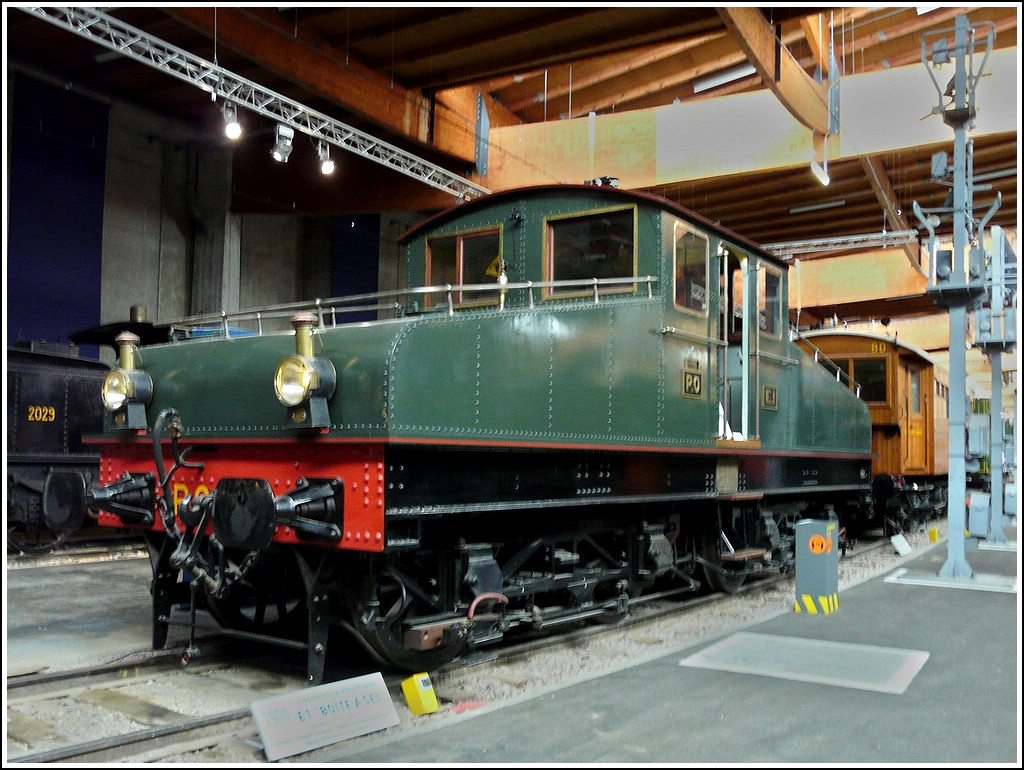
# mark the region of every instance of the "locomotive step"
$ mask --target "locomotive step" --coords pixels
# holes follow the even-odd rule
[[[720,559],[724,562],[737,562],[763,558],[767,553],[766,549],[754,548],[722,553]]]

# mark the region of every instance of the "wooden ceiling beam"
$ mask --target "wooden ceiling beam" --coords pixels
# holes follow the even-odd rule
[[[521,46],[524,39],[539,47],[535,41],[564,38],[568,30],[588,27],[600,22],[604,10],[584,8],[578,12],[555,7],[547,8],[539,6],[525,9],[496,8],[491,18],[477,18],[474,27],[472,9],[466,9],[467,21],[461,24],[455,18],[440,28],[433,19],[418,28],[411,27],[404,30],[405,41],[416,41],[403,46],[402,60],[395,67],[408,72],[428,69],[444,78],[457,80],[461,77],[454,73],[475,71],[484,76],[492,76],[484,69],[494,65],[484,63],[491,61],[494,52],[511,46]],[[520,56],[509,56],[511,60],[520,61]],[[500,69],[507,72],[507,66],[503,63]],[[533,63],[526,63],[526,67],[533,69]]]
[[[601,113],[661,106],[677,97],[684,100],[712,98],[761,86],[761,79],[746,79],[725,85],[703,94],[695,95],[689,83],[694,79],[745,61],[745,57],[733,43],[725,42],[721,51],[711,47],[696,48],[692,57],[677,57],[664,62],[657,61],[648,66],[643,80],[629,77],[629,71],[617,76],[610,72],[608,82],[591,84],[586,92],[580,76],[579,61],[574,63],[572,83],[574,116],[593,111]],[[552,102],[560,95],[564,96],[568,89],[567,64],[560,71],[549,71],[548,96],[548,113],[568,112],[565,99],[557,106]],[[536,100],[543,87],[537,86],[521,98],[498,95],[519,111],[529,120],[542,120],[543,116],[539,109],[533,108],[530,99]],[[798,45],[804,40],[805,34],[798,19],[788,19],[782,23],[782,40],[788,46]],[[870,8],[843,9],[843,21],[850,23],[870,13]],[[709,46],[724,35],[723,31],[706,33],[710,37],[703,46]],[[838,25],[838,20],[830,15],[829,22]],[[534,74],[542,78],[545,70],[538,70]]]
[[[728,68],[746,61],[745,56],[730,36],[723,35],[705,44],[656,62],[649,67],[642,78],[629,79],[621,76],[585,90],[574,89],[572,100],[572,117],[608,110],[614,105],[626,105],[649,94],[686,86],[692,80]],[[789,31],[784,33],[784,39],[795,40],[801,36],[798,25],[790,25]],[[692,93],[692,89],[687,88],[687,94]]]
[[[861,161],[867,178],[893,230],[907,230],[912,229],[912,225],[903,212],[904,208],[898,197],[883,163],[877,157],[862,156]],[[920,261],[919,251],[908,244],[902,247],[912,266],[923,273]]]
[[[713,187],[694,184],[692,194],[723,213],[740,214],[750,212],[753,217],[762,218],[762,212],[776,207],[787,209],[797,206],[841,199],[850,200],[851,196],[861,193],[868,200],[874,200],[869,193],[865,193],[862,174],[852,174],[844,167],[839,174],[833,175],[830,185],[825,189],[820,186],[801,188],[801,183],[805,181],[803,169],[792,172],[779,172],[765,177],[747,176],[732,179],[729,185]],[[665,189],[668,197],[677,196],[685,206],[690,186],[685,184]],[[742,189],[745,193],[741,199],[736,196],[736,189]]]
[[[863,66],[863,71],[869,71],[880,68],[889,68],[921,63],[920,41],[913,39],[900,39],[871,50],[876,51]],[[1004,17],[993,21],[993,27],[998,40],[999,33],[1017,28],[1017,17]],[[947,44],[951,49],[954,41],[952,32],[945,37]],[[934,44],[940,37],[929,38],[930,43]]]
[[[605,8],[567,15],[542,25],[535,19],[526,19],[518,26],[509,24],[498,33],[492,31],[461,45],[458,51],[439,50],[436,43],[420,51],[407,51],[405,62],[395,67],[405,73],[417,66],[422,69],[428,65],[432,80],[452,85],[468,84],[503,76],[536,71],[593,57],[631,51],[643,46],[666,43],[713,30],[718,19],[694,18],[686,14],[654,7],[637,11],[631,7]],[[651,14],[663,14],[666,24],[652,26]],[[566,39],[573,41],[571,49],[565,45]],[[503,50],[509,51],[507,56],[495,55]],[[588,31],[584,37],[578,33],[581,29]],[[675,17],[681,18],[682,22],[670,21]]]
[[[812,150],[811,131],[797,121],[770,93],[764,90],[727,97],[597,116],[591,133],[589,120],[553,121],[491,130],[491,161],[487,184],[492,191],[543,182],[588,180],[590,157],[600,158],[601,173],[619,177],[621,186],[631,189],[653,189],[693,181],[772,171],[807,169],[807,179],[812,180],[808,166]],[[949,146],[951,131],[938,119],[922,121],[934,105],[935,90],[921,85],[922,74],[914,68],[899,68],[846,77],[842,92],[842,133],[829,144],[830,174],[844,161],[851,161],[863,176],[858,157],[914,151],[916,147]],[[979,109],[973,138],[977,146],[1016,131],[1018,119],[1014,101],[998,95],[1017,92],[1018,59],[1014,49],[1001,49],[990,54],[981,88],[985,89],[984,109]]]
[[[903,297],[918,297],[926,294],[927,279],[892,250],[877,250],[863,253],[831,258],[827,260],[801,260],[799,268],[795,265],[790,268],[790,303],[794,307],[805,305],[809,307],[830,306]]]
[[[264,66],[284,78],[395,134],[444,153],[457,160],[472,162],[475,156],[475,115],[453,116],[446,120],[432,122],[429,101],[420,94],[395,86],[376,73],[360,65],[304,30],[302,39],[294,37],[292,30],[283,26],[278,13],[255,8],[174,7],[164,9],[171,17],[211,37],[215,35],[218,43]]]
[[[367,6],[346,8],[345,34],[356,48],[361,41],[385,39],[390,43],[404,47],[411,41],[418,42],[435,37],[439,26],[449,30],[456,30],[463,26],[467,15],[471,15],[471,9],[455,7],[445,8],[409,4],[394,8],[381,7],[367,4]],[[329,7],[328,19],[336,15],[338,7]],[[304,23],[309,17],[299,17]],[[336,24],[334,34],[339,31]]]
[[[829,70],[829,53],[826,38],[830,30],[830,25],[825,22],[822,13],[801,17],[800,22],[814,61],[817,67],[823,75],[823,77],[827,77]]]
[[[487,112],[490,127],[511,126],[522,124],[521,119],[489,94],[473,86],[461,86],[438,90],[435,94],[436,105],[435,125],[439,125],[446,121],[451,121],[457,124],[463,123],[467,116],[476,116],[478,96],[482,93]]]
[[[825,135],[829,133],[828,96],[826,87],[807,75],[782,41],[777,39],[774,31],[756,7],[718,7],[718,13],[760,75],[765,84],[795,118],[818,134]]]
[[[567,76],[568,65],[562,65],[556,74],[546,70],[533,73],[533,77],[517,90],[528,91],[529,95],[506,102],[510,110],[518,111],[537,104],[545,95],[548,100],[558,99],[574,90],[579,91],[648,66],[721,37],[725,33],[712,33],[665,45],[657,45],[626,53],[574,62],[571,81]],[[549,73],[546,95],[542,88],[545,71]]]
[[[970,8],[940,8],[923,15],[916,15],[907,21],[895,25],[885,26],[884,20],[867,25],[868,29],[853,29],[847,34],[840,33],[837,37],[836,57],[844,74],[849,74],[845,62],[847,56],[853,57],[866,50],[903,36],[919,34],[922,30],[953,19],[958,15],[965,14]],[[859,62],[851,58],[855,65],[850,68],[860,73]],[[920,42],[918,38],[918,58],[920,50]]]

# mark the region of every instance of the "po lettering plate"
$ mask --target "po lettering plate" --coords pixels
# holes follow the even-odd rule
[[[273,761],[396,725],[400,720],[381,674],[377,672],[253,702],[250,708],[257,726],[268,760]]]

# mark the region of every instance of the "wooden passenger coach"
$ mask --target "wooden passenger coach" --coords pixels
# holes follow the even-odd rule
[[[933,502],[944,503],[948,469],[949,441],[948,403],[949,393],[948,372],[923,350],[892,337],[868,332],[829,329],[806,332],[798,339],[800,345],[817,357],[820,363],[849,385],[868,404],[872,425],[872,470],[874,478],[892,478],[897,485],[916,486],[915,491],[929,491]]]

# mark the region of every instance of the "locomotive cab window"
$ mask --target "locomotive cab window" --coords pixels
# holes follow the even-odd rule
[[[501,253],[501,228],[428,239],[427,245],[427,284],[433,286],[495,283],[500,273]],[[458,292],[454,300],[461,305],[478,305],[497,304],[499,294],[487,292]],[[427,307],[443,305],[445,300],[442,294],[427,296]]]
[[[569,281],[636,277],[636,208],[603,211],[598,213],[547,220],[547,281]],[[585,296],[593,291],[585,286],[551,287],[545,294],[550,297]],[[635,284],[619,284],[599,288],[600,293],[635,291]]]
[[[707,237],[688,230],[677,223],[675,227],[675,269],[674,273],[675,289],[675,308],[703,315],[707,314],[708,257],[709,251]]]
[[[759,277],[758,286],[758,321],[761,332],[765,335],[777,338],[781,336],[782,322],[781,318],[782,298],[782,274],[770,267],[762,266]]]

